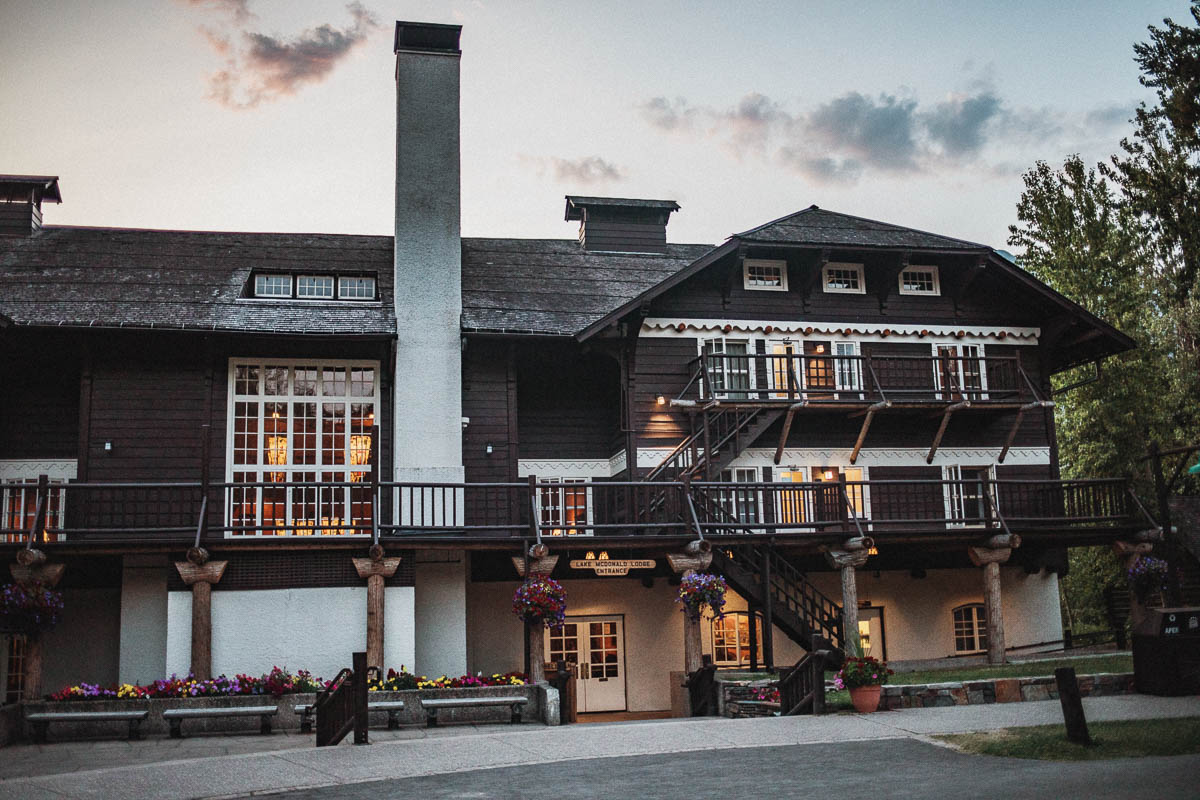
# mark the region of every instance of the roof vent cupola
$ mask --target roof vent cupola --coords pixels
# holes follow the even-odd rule
[[[0,235],[30,236],[40,230],[42,226],[41,202],[45,201],[57,203],[62,203],[57,176],[0,175]]]
[[[567,195],[566,200],[565,220],[580,222],[579,243],[585,250],[608,252],[666,253],[666,228],[671,212],[681,209],[676,201],[576,196]]]

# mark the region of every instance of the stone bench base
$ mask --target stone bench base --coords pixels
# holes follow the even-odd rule
[[[140,726],[150,712],[144,711],[86,712],[56,712],[34,713],[26,715],[26,721],[31,725],[33,742],[38,743],[47,742],[48,729],[50,722],[83,723],[90,723],[112,721],[128,722],[128,739],[133,740],[141,739]]]
[[[181,724],[186,719],[206,719],[226,717],[245,717],[256,716],[260,717],[260,734],[267,735],[272,734],[272,719],[278,712],[278,708],[274,706],[254,706],[246,707],[211,708],[207,709],[169,709],[164,711],[162,715],[169,725],[169,734],[171,738],[182,738]]]
[[[529,701],[526,697],[509,696],[505,697],[457,698],[422,700],[422,707],[427,715],[427,727],[436,727],[438,723],[438,710],[444,708],[450,709],[455,708],[501,706],[511,706],[511,724],[517,724],[521,722],[522,707]]]

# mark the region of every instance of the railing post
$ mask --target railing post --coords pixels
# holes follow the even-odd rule
[[[848,523],[850,516],[849,497],[847,489],[847,483],[844,471],[839,470],[838,479],[838,491],[840,496],[838,504],[840,510],[839,519],[842,525],[842,530],[848,530],[849,526]]]
[[[704,474],[706,481],[712,481],[711,470],[711,442],[710,419],[709,411],[706,408],[703,412],[703,452]],[[694,473],[695,467],[694,464],[692,470]]]
[[[49,479],[47,474],[39,474],[37,484],[35,498],[35,515],[29,531],[27,549],[32,550],[37,540],[45,530],[49,499]]]
[[[773,648],[773,590],[771,568],[771,547],[768,545],[762,548],[763,602],[764,627],[763,636],[764,665],[767,670],[774,669]]]
[[[380,539],[379,522],[380,494],[380,479],[379,470],[380,466],[379,441],[379,435],[380,429],[378,425],[373,425],[370,430],[369,452],[370,456],[370,463],[372,540],[373,544],[378,544]]]
[[[211,487],[211,466],[210,462],[211,432],[211,427],[208,422],[201,425],[202,432],[201,453],[200,485],[201,500],[196,539],[194,545],[197,548],[201,547],[207,537],[208,529],[208,504]]]

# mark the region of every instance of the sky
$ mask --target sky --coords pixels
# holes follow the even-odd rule
[[[1184,0],[1084,0],[784,2],[463,0],[398,2],[318,0],[5,0],[0,6],[0,173],[59,175],[64,204],[44,207],[46,224],[213,230],[391,234],[394,222],[394,24],[397,19],[461,24],[463,235],[572,238],[576,224],[563,221],[564,194],[673,199],[682,207],[667,227],[670,242],[710,242],[812,205],[1004,247],[1025,172],[1039,159],[1058,165],[1073,152],[1094,163],[1117,151],[1137,104],[1152,97],[1139,83],[1132,47],[1165,17],[1188,21]]]

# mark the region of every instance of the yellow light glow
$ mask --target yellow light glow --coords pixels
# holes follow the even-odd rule
[[[585,559],[588,560],[593,560],[595,559],[595,555],[593,551],[588,551],[586,554]]]
[[[666,398],[662,395],[658,395],[656,399],[657,405],[662,406],[666,404]]]
[[[825,481],[829,481],[833,480],[834,474],[832,470],[827,470],[823,472],[823,478]]]
[[[598,560],[609,560],[609,556],[607,551],[601,551],[598,557]]]
[[[873,546],[868,549],[868,555],[875,556],[879,554],[878,547]]]

